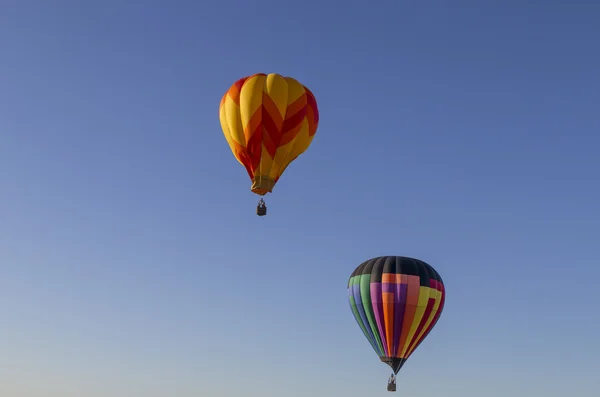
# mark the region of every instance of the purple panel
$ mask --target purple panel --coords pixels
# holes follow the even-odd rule
[[[382,293],[382,283],[370,283],[370,288],[371,298],[373,309],[381,340],[384,350],[385,354],[389,356],[386,339],[384,318],[383,314]]]
[[[392,283],[384,282],[386,283],[382,283],[382,292],[385,293],[395,293],[396,289],[396,283]]]
[[[407,284],[396,284],[397,287],[395,292],[394,299],[394,306],[395,310],[394,317],[394,356],[397,355],[400,348],[400,337],[402,330],[406,301],[407,293]]]

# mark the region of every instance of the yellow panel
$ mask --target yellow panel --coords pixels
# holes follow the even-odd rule
[[[407,357],[406,354],[413,341],[414,335],[423,316],[425,312],[430,293],[431,287],[421,286],[419,290],[419,294],[417,306],[413,320],[412,324],[410,324],[410,329],[408,334],[404,345],[402,348],[402,357]]]
[[[225,137],[230,147],[233,149],[232,139],[230,130],[227,122],[226,117],[225,107],[221,106],[219,110],[219,117],[221,126]]]
[[[238,155],[237,150],[234,149],[236,144],[231,135],[230,127],[228,126],[224,107],[220,107],[220,121],[223,132],[227,142],[234,156],[239,163],[243,165],[241,160]]]
[[[301,127],[298,133],[291,143],[293,144],[292,148],[288,156],[292,159],[297,157],[304,152],[308,148],[314,137],[309,135],[309,124],[305,117],[302,122]]]
[[[264,145],[262,145],[262,149],[261,158],[260,160],[258,172],[257,171],[256,176],[267,177],[269,177],[270,171],[272,168],[273,160]]]
[[[288,91],[287,106],[293,103],[306,93],[303,85],[293,78],[287,77],[285,79],[288,85]]]
[[[277,150],[274,162],[274,166],[271,175],[273,178],[281,176],[290,163],[308,148],[314,136],[309,136],[308,123],[305,118],[302,122],[302,126],[294,139],[286,145],[282,146]]]
[[[285,79],[281,76],[277,74],[269,74],[266,79],[264,90],[269,96],[272,100],[278,109],[282,119],[286,118],[285,117],[286,110],[288,103],[288,84]]]
[[[243,147],[246,147],[246,140],[244,135],[244,131],[240,114],[240,107],[228,96],[225,101],[222,108],[224,113],[224,122],[227,124],[230,135],[233,140]]]
[[[262,103],[263,89],[266,76],[255,76],[248,79],[243,85],[240,92],[240,111],[241,123],[244,129],[246,129],[252,117],[260,107]],[[253,131],[246,131],[247,134],[251,134]],[[244,139],[249,140],[250,136],[248,135]]]

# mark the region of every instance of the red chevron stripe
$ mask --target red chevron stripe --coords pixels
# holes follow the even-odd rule
[[[263,132],[263,143],[269,154],[274,158],[276,151],[280,144],[281,138],[281,128],[284,123],[279,111],[271,98],[265,93],[263,96],[263,116],[262,120]]]
[[[315,96],[314,95],[308,88],[304,87],[307,93],[307,97],[308,107],[310,108],[312,115],[311,119],[309,119],[309,124],[314,124],[314,129],[312,129],[310,134],[311,136],[315,134],[316,130],[316,128],[320,120],[320,116]]]

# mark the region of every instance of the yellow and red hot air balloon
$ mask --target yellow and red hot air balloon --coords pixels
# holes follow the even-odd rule
[[[230,87],[221,100],[219,114],[222,130],[235,158],[245,167],[252,182],[251,191],[261,196],[271,192],[288,165],[307,149],[311,143],[318,127],[319,115],[316,100],[311,91],[293,78],[273,73],[269,74],[259,73],[239,79]],[[261,197],[257,211],[257,215],[266,215],[266,207]]]

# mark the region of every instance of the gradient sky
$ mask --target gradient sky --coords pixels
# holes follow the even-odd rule
[[[448,293],[445,310],[435,329],[399,373],[399,395],[416,397],[599,396],[600,306],[598,255],[600,247],[600,3],[589,1],[396,1],[364,2],[302,1],[53,1],[2,0],[0,10],[0,397],[157,397],[384,396],[389,368],[380,362],[353,318],[347,301],[346,284],[351,271],[364,260],[379,255],[411,255],[432,264],[444,278]],[[267,200],[269,216],[257,218],[248,175],[230,152],[220,128],[217,105],[235,79],[258,72],[275,72],[295,77],[315,92],[322,119],[312,146],[288,170]]]

